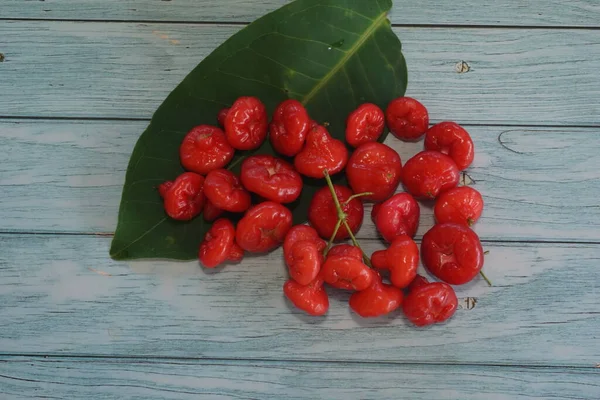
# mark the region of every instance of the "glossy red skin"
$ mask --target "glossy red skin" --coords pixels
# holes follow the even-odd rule
[[[342,141],[332,138],[323,126],[318,125],[309,130],[304,148],[301,152],[297,154],[294,160],[294,165],[297,171],[303,175],[314,178],[324,178],[323,170],[327,170],[331,176],[343,170],[348,160],[348,150]]]
[[[283,246],[283,250],[285,261],[289,266],[290,260],[291,250],[294,244],[299,241],[313,241],[317,246],[318,251],[322,253],[327,245],[327,243],[320,237],[315,229],[307,225],[295,225],[287,233],[284,239]]]
[[[437,323],[441,323],[447,320],[453,316],[458,306],[458,299],[453,289],[450,285],[440,282],[434,282],[425,284],[417,287],[406,296],[402,305],[403,311],[407,318],[416,326],[421,327]]]
[[[328,240],[332,236],[338,220],[337,212],[334,201],[328,187],[323,187],[316,192],[309,206],[308,215],[309,222],[317,231],[321,237]],[[346,205],[343,205],[353,193],[349,188],[339,185],[334,185],[334,189],[344,212],[347,216],[348,224],[354,234],[361,228],[364,215],[364,208],[360,199],[356,198],[352,200]],[[338,231],[334,240],[340,241],[351,237],[343,225]]]
[[[310,117],[302,104],[296,100],[290,99],[279,104],[274,113],[272,121],[269,128],[270,133],[269,137],[273,148],[279,153],[291,157],[299,153],[303,148],[311,123]]]
[[[424,144],[426,150],[438,151],[448,155],[453,159],[460,171],[470,166],[474,160],[475,150],[473,140],[467,131],[455,122],[446,121],[437,124],[432,127],[426,132]]]
[[[323,285],[323,280],[318,277],[307,286],[301,285],[293,280],[288,280],[284,285],[283,290],[285,295],[297,308],[302,310],[310,315],[319,316],[326,314],[329,307],[329,303],[328,296]]]
[[[225,127],[225,120],[230,109],[228,108],[224,108],[220,110],[217,117],[219,125],[223,128]]]
[[[164,208],[168,216],[175,220],[186,221],[191,220],[201,213],[204,205],[205,197],[203,192],[204,178],[196,173],[186,172],[177,177],[175,181],[165,183],[162,190],[159,188],[159,194],[161,191],[164,195],[163,197]]]
[[[291,278],[301,285],[307,285],[315,279],[319,273],[324,259],[322,253],[318,250],[318,246],[315,241],[307,240],[302,240],[294,243],[286,259],[287,261],[289,258],[288,266],[288,270]]]
[[[243,251],[240,252],[241,249],[235,243],[235,228],[232,222],[223,218],[214,222],[211,228],[206,234],[204,239],[199,248],[199,258],[201,263],[207,268],[214,268],[228,260],[233,261],[239,261],[243,256]]]
[[[377,105],[370,103],[365,103],[360,106],[348,116],[346,126],[346,142],[351,146],[355,148],[365,143],[377,141],[383,132],[385,127],[385,116],[383,112]]]
[[[249,252],[258,253],[262,253],[270,251],[279,246],[283,241],[285,236],[292,226],[292,213],[284,206],[278,203],[268,201],[259,204],[249,209],[241,220],[238,222],[236,234],[236,241],[241,248]]]
[[[424,277],[421,275],[417,275],[407,288],[408,292],[412,291],[416,289],[429,283],[428,279]]]
[[[398,288],[388,284],[384,284],[378,273],[373,273],[374,277],[371,285],[367,289],[353,293],[350,298],[349,303],[351,309],[363,318],[376,317],[382,316],[391,313],[400,307],[404,297],[402,291]]]
[[[396,287],[402,289],[408,287],[417,275],[417,271],[419,262],[419,250],[417,245],[409,236],[404,235],[396,237],[388,249],[375,252],[371,258],[372,265],[378,269],[390,270],[390,281]]]
[[[222,210],[238,213],[246,211],[251,206],[251,196],[244,188],[241,183],[239,178],[232,172],[224,169],[218,169],[210,172],[206,177],[204,186],[205,194],[208,199],[214,206]]]
[[[484,261],[483,249],[477,234],[467,227],[462,225],[446,223],[447,224],[437,224],[424,235],[421,246],[423,264],[432,274],[442,281],[455,285],[461,285],[469,282],[478,275],[482,268]]]
[[[327,254],[328,257],[339,256],[347,256],[355,258],[358,260],[362,261],[363,259],[362,251],[358,248],[354,246],[347,244],[341,244],[332,247]]]
[[[471,226],[478,221],[483,211],[484,205],[484,201],[480,193],[476,190],[468,186],[462,186],[447,191],[441,194],[435,202],[434,212],[437,223],[454,223]]]
[[[303,186],[303,182],[299,173],[295,170],[291,164],[279,158],[268,155],[259,155],[246,158],[242,164],[241,169],[241,180],[245,188],[268,200],[280,203],[290,203],[296,200],[300,196]]]
[[[421,138],[428,128],[429,122],[429,116],[426,107],[415,99],[408,97],[400,97],[390,102],[386,110],[386,122],[389,129],[397,138],[407,141],[416,141]]]
[[[415,197],[421,199],[431,199],[435,198],[442,193],[457,186],[459,181],[460,175],[458,168],[451,158],[441,153],[432,151],[422,151],[406,162],[403,168],[402,175],[402,181],[407,191]]]
[[[375,275],[371,269],[360,260],[352,256],[342,256],[335,255],[328,256],[321,269],[321,274],[325,282],[334,287],[342,289],[362,291],[369,287],[372,283]]]
[[[401,177],[402,166],[400,157],[397,152],[388,146],[377,142],[370,142],[362,145],[356,149],[350,158],[346,170],[346,175],[350,186],[355,193],[363,193],[372,192],[374,195],[365,196],[364,199],[376,201],[382,201],[392,196],[398,187]]]
[[[417,201],[408,193],[399,193],[384,202],[374,206],[371,216],[379,232],[386,241],[392,243],[396,237],[403,235],[414,237],[418,229],[420,216],[420,207]]]
[[[203,175],[207,174],[213,170],[225,167],[230,162],[234,155],[235,150],[227,141],[224,133],[220,128],[207,125],[202,125],[194,127],[185,137],[179,149],[182,166],[187,170]]]
[[[258,99],[254,97],[239,97],[230,109],[225,120],[225,132],[227,140],[233,148],[240,150],[252,150],[257,148],[263,143],[266,138],[268,127],[268,119],[266,109],[263,103]]]
[[[205,202],[203,210],[203,216],[206,221],[210,222],[214,221],[222,215],[224,211],[215,206],[209,199],[205,199]]]

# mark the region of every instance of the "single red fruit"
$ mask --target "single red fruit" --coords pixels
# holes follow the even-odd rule
[[[206,196],[214,206],[222,210],[239,213],[247,210],[251,204],[251,196],[244,188],[236,175],[230,171],[223,169],[219,169],[210,172],[206,177],[204,187]]]
[[[245,251],[257,253],[267,252],[279,246],[283,241],[286,234],[292,226],[292,213],[284,206],[278,203],[268,201],[259,204],[249,209],[241,220],[238,222],[236,234],[236,241]]]
[[[390,243],[397,237],[403,235],[414,237],[418,229],[420,216],[420,207],[416,200],[408,193],[399,193],[382,203],[375,205],[371,214],[372,219],[383,238]]]
[[[218,114],[218,121],[219,125],[223,128],[225,127],[225,120],[230,109],[228,108],[224,108],[220,110]]]
[[[226,219],[219,219],[213,223],[212,227],[206,234],[204,240],[201,244],[199,250],[199,258],[202,264],[208,268],[214,268],[226,261],[240,261],[243,256],[243,251],[235,243],[235,228],[232,222]]]
[[[289,261],[288,263],[289,273],[292,279],[302,285],[307,285],[315,279],[320,271],[323,260],[323,255],[318,249],[318,247],[315,241],[306,240],[302,240],[296,242],[292,247],[289,253]]]
[[[441,194],[436,201],[434,208],[435,219],[439,223],[453,223],[471,226],[478,221],[483,211],[484,203],[482,196],[478,191],[468,186],[462,186],[447,191]]]
[[[417,141],[426,131],[429,124],[429,118],[427,110],[423,104],[413,98],[407,97],[401,97],[390,102],[386,110],[386,119],[387,125],[391,132],[399,139],[407,141]]]
[[[454,315],[458,305],[458,300],[453,288],[449,285],[441,282],[434,282],[425,284],[414,289],[406,296],[402,305],[403,311],[407,318],[416,326],[421,327],[446,321]]]
[[[417,275],[407,288],[408,292],[410,292],[416,289],[429,283],[428,279],[424,277],[421,275]]]
[[[419,262],[419,250],[417,245],[409,236],[403,235],[395,238],[391,245],[387,250],[383,250],[373,253],[371,260],[372,264],[375,268],[389,270],[391,283],[398,288],[402,289],[408,287],[417,275],[417,270]]]
[[[484,261],[483,249],[477,234],[467,227],[462,225],[446,223],[436,225],[424,235],[421,246],[423,265],[437,278],[450,284],[459,285],[467,283],[473,279],[481,271]]]
[[[382,201],[390,197],[396,190],[400,182],[402,167],[400,157],[397,152],[388,146],[377,142],[370,142],[362,145],[356,149],[350,158],[346,170],[346,175],[350,186],[355,193],[362,193],[371,192],[374,194],[363,198],[375,201]]]
[[[163,197],[163,202],[165,210],[168,216],[175,220],[186,221],[191,220],[201,213],[204,205],[205,197],[203,192],[204,178],[197,174],[190,172],[186,172],[177,177],[174,182],[166,182],[161,186],[159,186],[159,192]]]
[[[348,150],[342,141],[332,138],[324,127],[319,125],[309,130],[304,148],[301,152],[297,154],[294,160],[294,165],[297,171],[306,176],[314,178],[324,178],[323,170],[327,170],[331,176],[341,171],[345,166],[348,160]]]
[[[213,170],[225,167],[230,162],[234,155],[235,150],[226,140],[224,132],[219,128],[207,125],[201,125],[193,128],[185,137],[180,147],[180,159],[182,164],[185,169],[202,175],[206,175]]]
[[[263,143],[266,138],[268,126],[268,119],[266,109],[263,103],[258,99],[254,97],[239,97],[230,109],[225,120],[225,131],[227,140],[233,148],[240,150],[252,150],[257,148]]]
[[[301,193],[303,186],[303,182],[299,173],[295,170],[291,164],[279,158],[268,155],[259,155],[246,158],[242,164],[241,169],[241,180],[245,188],[268,200],[280,203],[290,203],[296,200]]]
[[[338,220],[338,216],[334,201],[330,191],[328,187],[323,187],[316,192],[309,206],[308,215],[309,222],[317,231],[322,238],[328,239],[332,236]],[[334,189],[340,203],[342,210],[346,214],[348,223],[353,233],[357,232],[362,224],[364,213],[364,208],[361,200],[357,198],[347,201],[353,194],[351,190],[344,186],[334,185]],[[334,240],[339,241],[349,238],[350,236],[346,228],[342,225],[335,237]]]
[[[209,222],[215,221],[218,218],[222,215],[224,211],[215,206],[209,199],[205,199],[205,203],[203,211],[203,215],[205,220]]]
[[[426,150],[438,151],[448,155],[454,160],[459,170],[463,170],[470,166],[474,159],[475,152],[474,148],[474,144],[468,132],[457,123],[446,121],[437,124],[430,128],[426,133],[424,144]]]
[[[449,157],[441,153],[432,151],[424,151],[417,154],[405,163],[402,173],[402,182],[409,193],[418,198],[427,198],[431,199],[435,198],[441,193],[457,186],[460,178],[459,170],[453,160]]]
[[[372,284],[374,277],[373,271],[360,260],[352,256],[341,256],[335,255],[333,256],[328,256],[325,262],[322,266],[321,271],[322,276],[325,282],[336,288],[352,290],[363,290],[367,288]]]
[[[377,141],[383,132],[385,127],[385,116],[383,112],[377,105],[370,103],[365,103],[360,106],[348,116],[346,127],[346,142],[351,146],[355,148],[365,143]]]
[[[361,250],[357,247],[347,244],[342,244],[331,247],[327,254],[328,257],[339,256],[347,256],[355,258],[361,261],[363,260],[363,255]]]
[[[270,125],[270,140],[273,147],[277,152],[290,157],[294,156],[302,150],[311,122],[309,115],[303,105],[297,100],[290,99],[279,104],[274,113],[272,121]]]
[[[375,272],[372,284],[366,289],[352,294],[349,301],[350,308],[363,318],[372,317],[377,317],[388,314],[399,308],[401,305],[404,297],[402,291],[396,287],[383,283],[380,275]]]
[[[329,306],[328,296],[323,285],[323,280],[318,277],[307,286],[301,285],[293,280],[288,280],[284,285],[283,290],[285,295],[296,307],[313,316],[320,316],[327,313]]]
[[[313,241],[317,246],[318,251],[322,253],[327,244],[324,240],[320,238],[316,230],[308,225],[296,225],[289,230],[286,235],[283,244],[283,250],[285,261],[289,266],[290,260],[291,250],[295,243],[301,241]]]

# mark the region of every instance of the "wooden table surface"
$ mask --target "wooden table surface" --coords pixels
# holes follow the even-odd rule
[[[0,390],[0,399],[522,399],[600,399],[600,2],[596,0],[532,0],[396,1],[391,18],[409,64],[409,94],[425,102],[434,122],[452,118],[465,125],[474,138],[479,153],[463,180],[481,191],[488,204],[476,229],[488,251],[485,269],[495,286],[489,287],[480,279],[458,289],[461,307],[450,323],[417,331],[398,316],[366,321],[355,318],[346,305],[347,294],[335,293],[327,318],[308,318],[289,308],[280,290],[286,275],[279,251],[215,273],[204,272],[197,263],[116,262],[107,257],[129,154],[155,109],[189,71],[226,38],[260,15],[285,4],[288,0],[39,0],[0,0]],[[368,251],[383,248],[368,217],[359,235]],[[405,160],[423,145],[389,141]],[[418,238],[432,225],[431,209],[425,208]]]

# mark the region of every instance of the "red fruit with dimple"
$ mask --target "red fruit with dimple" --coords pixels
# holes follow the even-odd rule
[[[205,202],[203,212],[203,216],[206,221],[210,222],[214,221],[222,215],[224,211],[215,206],[209,199],[205,199]]]
[[[206,234],[204,240],[201,244],[199,250],[199,258],[202,264],[208,268],[213,268],[227,261],[240,261],[243,256],[243,251],[235,242],[235,228],[232,222],[226,219],[219,219],[213,223],[212,227]]]
[[[414,237],[418,229],[420,216],[420,207],[416,200],[408,193],[399,193],[382,203],[375,205],[372,211],[371,216],[378,230],[384,239],[389,242],[393,242],[396,237],[403,235]]]
[[[436,201],[434,208],[434,212],[437,223],[454,223],[471,226],[478,221],[483,211],[484,203],[482,196],[478,191],[468,186],[463,186],[452,189],[441,194]]]
[[[315,241],[306,240],[302,240],[297,242],[292,246],[286,259],[290,276],[297,282],[302,285],[307,285],[315,279],[320,271],[323,260],[323,256],[318,247]]]
[[[323,285],[323,279],[318,277],[308,285],[301,285],[293,280],[288,280],[284,285],[283,290],[285,295],[294,305],[296,307],[313,316],[320,316],[327,313],[329,306],[328,296]]]
[[[419,260],[419,250],[417,245],[409,236],[404,235],[396,237],[388,249],[375,252],[370,259],[374,268],[389,270],[391,283],[398,288],[406,288],[411,284],[417,275],[417,271]]]
[[[294,156],[302,150],[311,122],[309,115],[303,105],[297,100],[290,99],[283,102],[276,108],[270,127],[270,140],[274,149],[279,153],[289,157]]]
[[[279,158],[268,155],[249,156],[242,164],[241,169],[241,180],[245,188],[252,192],[257,194],[265,199],[280,203],[290,203],[296,200],[301,194],[303,183],[301,176],[289,163]]]
[[[323,187],[316,192],[309,206],[308,215],[309,222],[317,231],[322,238],[328,239],[332,236],[338,220],[338,215],[332,195],[328,187]],[[353,233],[357,232],[362,224],[364,213],[364,208],[362,203],[358,197],[346,202],[353,194],[351,190],[344,186],[334,185],[334,189],[340,203],[342,210],[346,214],[348,223]],[[343,225],[342,225],[335,237],[336,242],[351,237]]]
[[[332,247],[327,254],[328,257],[339,256],[347,256],[355,258],[361,261],[363,260],[362,252],[358,247],[347,244],[341,244]]]
[[[234,155],[235,150],[228,142],[223,131],[217,127],[206,125],[201,125],[194,128],[186,135],[181,144],[179,150],[181,163],[185,169],[202,175],[206,175],[213,170],[225,167],[230,162]]]
[[[365,103],[352,112],[347,119],[346,130],[346,142],[351,146],[356,148],[365,143],[377,141],[383,132],[385,127],[385,116],[383,112],[377,105],[370,103]]]
[[[174,182],[166,182],[159,186],[159,192],[163,197],[164,208],[168,216],[175,220],[186,221],[191,220],[201,213],[204,205],[205,199],[203,188],[204,184],[204,178],[196,173],[186,172],[177,177]]]
[[[238,222],[236,234],[236,241],[245,251],[256,253],[261,253],[271,251],[280,245],[283,241],[285,236],[292,226],[292,213],[284,206],[278,203],[268,201],[259,204],[249,209],[241,220]]]
[[[353,311],[362,317],[366,318],[371,317],[379,317],[391,313],[400,307],[404,297],[402,291],[396,287],[382,282],[381,276],[377,273],[373,273],[374,277],[372,283],[368,288],[358,292],[353,293],[350,298],[349,304]]]
[[[345,166],[348,160],[348,150],[342,141],[332,138],[323,126],[317,125],[309,130],[304,148],[301,152],[297,154],[294,160],[294,165],[297,171],[303,175],[314,178],[324,178],[323,170],[327,170],[331,176],[341,171]]]
[[[251,204],[251,196],[244,188],[236,175],[230,171],[223,169],[219,169],[210,172],[206,177],[204,188],[206,196],[214,206],[222,210],[239,213],[247,210]]]
[[[458,306],[458,300],[454,290],[450,285],[440,282],[420,284],[410,291],[403,301],[402,308],[405,315],[414,325],[421,327],[446,321],[453,316]]]
[[[368,200],[379,201],[387,199],[395,192],[400,182],[402,167],[400,157],[397,152],[388,146],[377,142],[370,142],[362,145],[357,148],[349,159],[346,169],[346,175],[350,186],[355,193],[365,193],[370,192],[374,194],[363,197]]]
[[[404,166],[402,173],[402,181],[408,192],[417,198],[430,199],[436,198],[440,194],[457,186],[459,181],[460,175],[458,168],[452,159],[446,155],[435,151],[424,151],[419,153],[409,160]]]
[[[463,225],[448,223],[435,225],[424,235],[421,246],[423,264],[431,273],[439,279],[453,285],[461,285],[470,282],[481,271],[484,261],[483,249],[479,238],[475,232]]]
[[[283,244],[283,251],[285,260],[288,266],[290,262],[291,250],[295,243],[302,241],[313,241],[317,246],[318,251],[322,253],[327,244],[324,240],[320,238],[316,230],[308,225],[296,225],[289,230],[285,236]]]
[[[254,97],[240,97],[235,102],[230,109],[225,119],[225,133],[228,141],[233,148],[240,150],[252,150],[257,148],[263,143],[266,138],[268,127],[268,119],[266,109],[263,103],[258,99]]]
[[[389,130],[399,139],[407,141],[415,141],[421,138],[428,128],[429,122],[429,116],[426,107],[415,99],[408,97],[400,97],[390,102],[386,110],[386,120]]]
[[[224,108],[220,110],[217,117],[219,125],[223,128],[225,127],[225,120],[229,111],[229,108]]]
[[[455,122],[446,121],[437,124],[430,128],[426,133],[424,144],[426,150],[438,151],[448,155],[454,160],[459,170],[463,170],[470,166],[474,159],[475,152],[473,140],[465,129]]]
[[[321,269],[321,274],[325,282],[336,288],[351,290],[363,290],[369,287],[372,283],[374,278],[374,274],[372,270],[360,260],[350,255],[344,256],[335,255],[328,256]]]

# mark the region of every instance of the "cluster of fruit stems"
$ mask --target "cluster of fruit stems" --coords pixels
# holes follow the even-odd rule
[[[331,247],[340,228],[343,224],[347,231],[354,246],[358,248],[361,252],[365,263],[369,268],[373,268],[370,259],[361,247],[353,233],[347,221],[346,215],[343,210],[336,193],[330,176],[327,170],[324,170],[323,173],[328,187],[331,193],[338,215],[338,219],[332,235],[323,254],[326,255]],[[352,195],[346,202],[347,203],[356,198],[373,195],[369,192]],[[480,274],[490,287],[492,283],[489,279],[481,270]]]

